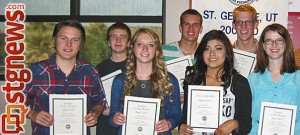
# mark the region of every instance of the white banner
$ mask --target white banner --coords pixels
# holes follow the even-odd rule
[[[201,40],[204,34],[211,30],[215,29],[220,30],[227,34],[232,43],[236,40],[237,36],[235,31],[232,26],[233,16],[233,11],[238,5],[243,4],[250,4],[256,9],[259,23],[260,23],[258,27],[255,31],[255,39],[259,39],[260,34],[265,27],[266,26],[273,23],[278,23],[283,25],[287,27],[288,21],[288,13],[289,1],[283,0],[227,0],[191,0],[192,8],[198,10],[202,14],[203,18],[203,32],[199,35],[199,40]]]

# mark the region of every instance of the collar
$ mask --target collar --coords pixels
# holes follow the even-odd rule
[[[52,66],[53,67],[55,68],[53,69],[58,69],[59,70],[60,69],[56,62],[56,59],[57,53],[53,53],[50,58],[50,63]],[[82,64],[77,58],[73,69],[75,71],[77,71]]]
[[[256,52],[258,48],[258,41],[255,37],[254,39],[256,46],[256,48],[255,49],[250,52],[252,53],[256,53]],[[238,47],[237,43],[237,39],[233,44],[233,48],[240,50]]]

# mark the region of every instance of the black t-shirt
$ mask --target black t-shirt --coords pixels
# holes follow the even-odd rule
[[[107,75],[111,73],[120,69],[124,72],[126,64],[126,59],[123,61],[119,62],[115,62],[108,58],[97,65],[96,68],[97,68],[100,75],[100,77],[106,76]],[[118,129],[113,127],[109,124],[109,120],[108,116],[101,115],[98,121],[96,129],[96,135],[117,135],[118,133]]]
[[[122,73],[125,69],[126,63],[126,59],[123,61],[119,62],[115,62],[113,61],[109,58],[105,60],[98,64],[96,67],[97,68],[99,73],[101,77],[105,76],[111,73],[120,69],[122,70]]]

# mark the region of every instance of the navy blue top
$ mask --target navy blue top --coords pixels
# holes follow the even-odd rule
[[[168,72],[170,79],[170,83],[172,83],[174,87],[174,90],[171,96],[173,103],[171,103],[168,97],[164,97],[164,101],[165,119],[169,121],[170,121],[171,125],[172,125],[171,129],[167,132],[167,135],[171,135],[171,130],[178,126],[181,122],[181,116],[182,118],[180,103],[180,97],[179,84],[177,79],[173,74],[169,73]],[[116,125],[112,122],[112,119],[116,112],[120,112],[123,113],[124,107],[121,103],[121,100],[123,96],[123,91],[125,83],[124,80],[125,80],[125,76],[123,73],[116,76],[113,81],[112,88],[111,99],[111,105],[109,117],[109,121],[112,126],[116,127],[120,130],[119,131],[118,135],[121,135],[122,131],[122,126]]]

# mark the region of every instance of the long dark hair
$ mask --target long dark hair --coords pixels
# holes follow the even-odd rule
[[[184,88],[187,88],[188,85],[206,85],[206,78],[207,66],[204,61],[203,54],[206,49],[208,42],[212,40],[217,40],[223,43],[225,47],[226,51],[226,54],[224,63],[222,67],[218,72],[218,75],[221,75],[221,79],[224,83],[224,87],[225,93],[226,95],[226,89],[230,86],[231,80],[232,75],[238,72],[234,69],[234,60],[233,49],[231,45],[231,43],[227,36],[226,37],[225,33],[219,30],[212,30],[205,34],[200,43],[194,55],[196,62],[193,66],[191,66],[187,67],[186,74],[184,82]]]

